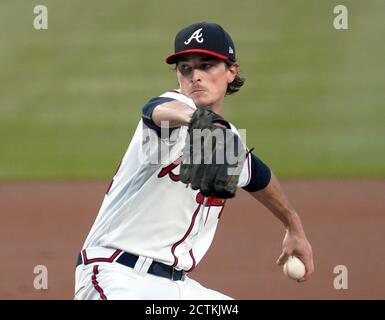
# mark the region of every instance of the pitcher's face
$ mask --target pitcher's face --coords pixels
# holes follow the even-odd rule
[[[196,53],[190,53],[182,56],[177,63],[177,76],[181,91],[181,93],[192,99],[197,106],[209,107],[213,109],[219,109],[226,93],[228,84],[232,82],[235,78],[237,73],[237,65],[228,66],[222,61],[208,55]]]

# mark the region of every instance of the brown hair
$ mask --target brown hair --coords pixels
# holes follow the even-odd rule
[[[234,82],[229,83],[227,87],[226,94],[226,95],[230,95],[235,93],[238,92],[245,82],[246,80],[245,78],[241,78],[238,73],[233,81]],[[230,66],[234,63],[227,62],[225,63],[228,68]]]

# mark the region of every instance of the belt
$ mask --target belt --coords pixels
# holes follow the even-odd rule
[[[147,273],[158,276],[170,279],[176,281],[180,280],[184,281],[186,274],[186,272],[182,270],[177,270],[171,266],[163,264],[159,262],[153,261],[148,269]],[[127,252],[123,252],[115,262],[131,268],[135,268],[134,267],[139,257],[135,255],[131,254]],[[76,266],[83,264],[82,254],[80,253],[78,256]]]

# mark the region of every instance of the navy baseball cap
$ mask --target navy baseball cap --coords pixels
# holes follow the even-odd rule
[[[234,44],[229,34],[218,24],[202,22],[193,24],[185,28],[178,32],[175,38],[175,49],[173,54],[166,58],[166,63],[171,64],[176,63],[180,55],[188,53],[200,53],[207,54],[222,60],[227,61],[232,63],[236,61],[235,49]]]

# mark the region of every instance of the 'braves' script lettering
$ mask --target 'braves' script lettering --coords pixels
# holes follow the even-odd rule
[[[158,175],[159,178],[161,178],[167,175],[168,174],[173,181],[180,181],[180,177],[179,175],[172,172],[172,170],[176,168],[181,162],[181,160],[182,156],[175,161],[166,167],[162,169]]]

